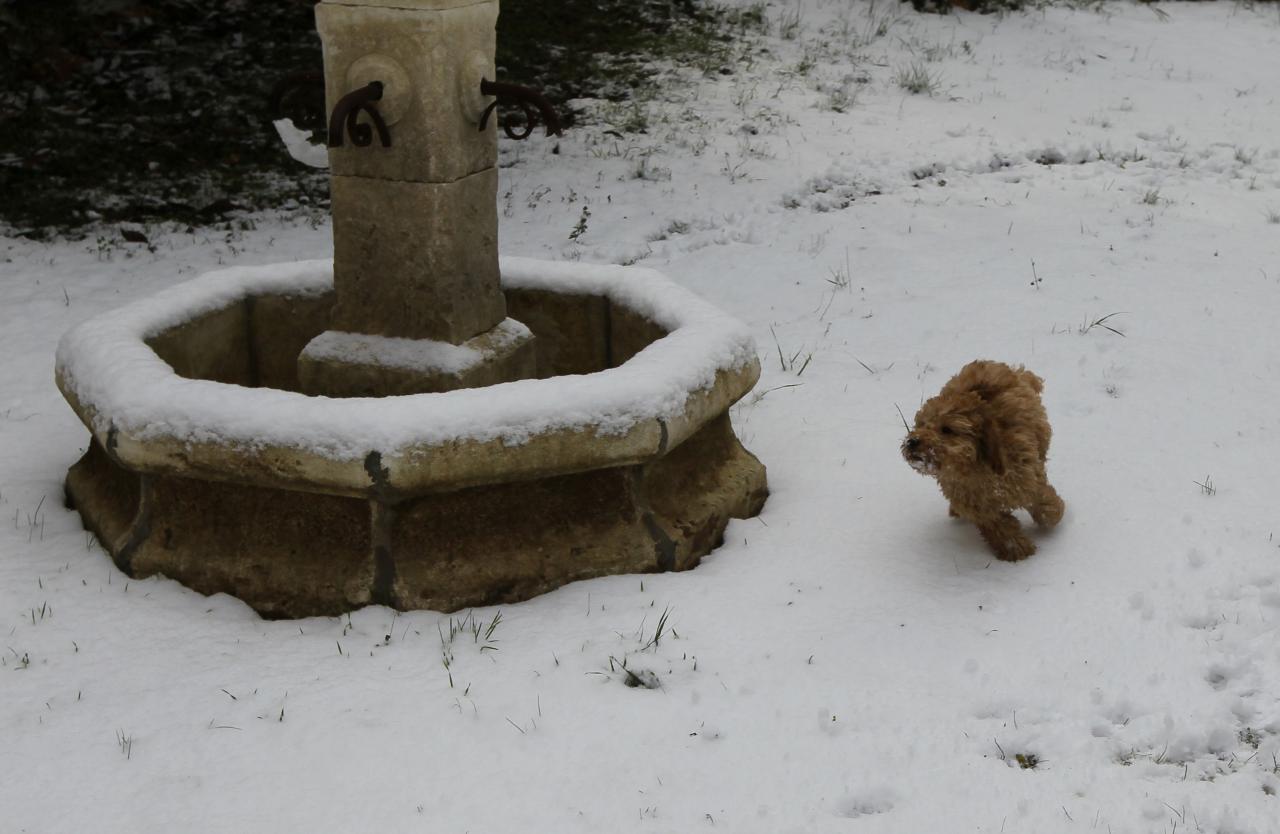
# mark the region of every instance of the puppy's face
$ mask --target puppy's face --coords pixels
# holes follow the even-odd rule
[[[987,466],[1000,475],[1004,469],[995,421],[988,418],[983,400],[975,394],[967,393],[957,396],[938,396],[926,402],[915,416],[914,426],[903,441],[901,451],[904,458],[913,469],[922,474],[936,477],[941,473],[959,473],[977,466]]]

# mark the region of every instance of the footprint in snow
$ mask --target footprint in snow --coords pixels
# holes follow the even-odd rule
[[[896,796],[892,791],[886,788],[851,794],[838,803],[836,810],[836,815],[847,818],[855,818],[886,813],[893,809]]]

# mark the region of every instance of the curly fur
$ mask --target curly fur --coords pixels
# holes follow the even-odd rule
[[[914,470],[936,478],[950,505],[951,515],[974,523],[998,559],[1016,562],[1033,554],[1036,549],[1011,511],[1024,507],[1038,526],[1050,529],[1061,520],[1066,505],[1046,479],[1045,464],[1051,436],[1050,424],[1040,398],[1044,382],[1031,371],[981,359],[965,366],[940,392],[921,407],[900,451]]]

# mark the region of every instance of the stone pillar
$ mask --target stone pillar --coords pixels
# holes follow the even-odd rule
[[[388,126],[392,146],[345,144],[330,148],[336,301],[330,331],[302,351],[298,371],[304,391],[335,396],[382,395],[442,390],[533,376],[532,337],[515,322],[506,323],[506,304],[499,285],[497,238],[496,118],[483,133],[478,130],[479,117],[490,100],[479,92],[482,78],[493,79],[498,0],[326,0],[316,6],[317,27],[323,42],[327,106],[330,113],[340,98],[372,81],[383,82],[383,97],[374,105]],[[455,345],[478,352],[473,362],[435,363]],[[526,338],[509,338],[522,329]],[[484,368],[478,376],[465,368]],[[399,357],[388,368],[386,357]]]

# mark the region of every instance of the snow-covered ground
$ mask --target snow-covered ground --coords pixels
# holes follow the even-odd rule
[[[330,247],[329,231],[280,214],[241,232],[147,229],[154,252],[116,237],[52,245],[0,238],[0,832],[15,832],[1002,832],[1201,832],[1263,834],[1280,829],[1280,357],[1280,15],[1274,5],[1169,4],[987,16],[917,17],[893,4],[778,0],[767,7],[773,33],[755,38],[732,75],[677,72],[656,100],[597,112],[648,131],[623,134],[601,120],[562,139],[503,146],[502,253],[653,266],[751,325],[766,369],[756,392],[733,410],[739,433],[768,466],[773,494],[760,518],[732,524],[726,544],[693,572],[584,581],[519,605],[449,615],[370,608],[339,619],[264,622],[234,598],[205,598],[161,577],[137,582],[122,575],[61,503],[61,478],[88,438],[51,383],[56,341],[70,325],[213,268],[315,258]],[[1025,364],[1043,377],[1055,434],[1049,476],[1069,504],[1065,521],[1026,563],[994,563],[973,528],[948,519],[942,496],[898,457],[901,420],[967,361],[980,356]],[[659,689],[626,687],[621,661],[656,675]],[[911,95],[897,83],[913,74],[933,90]]]

